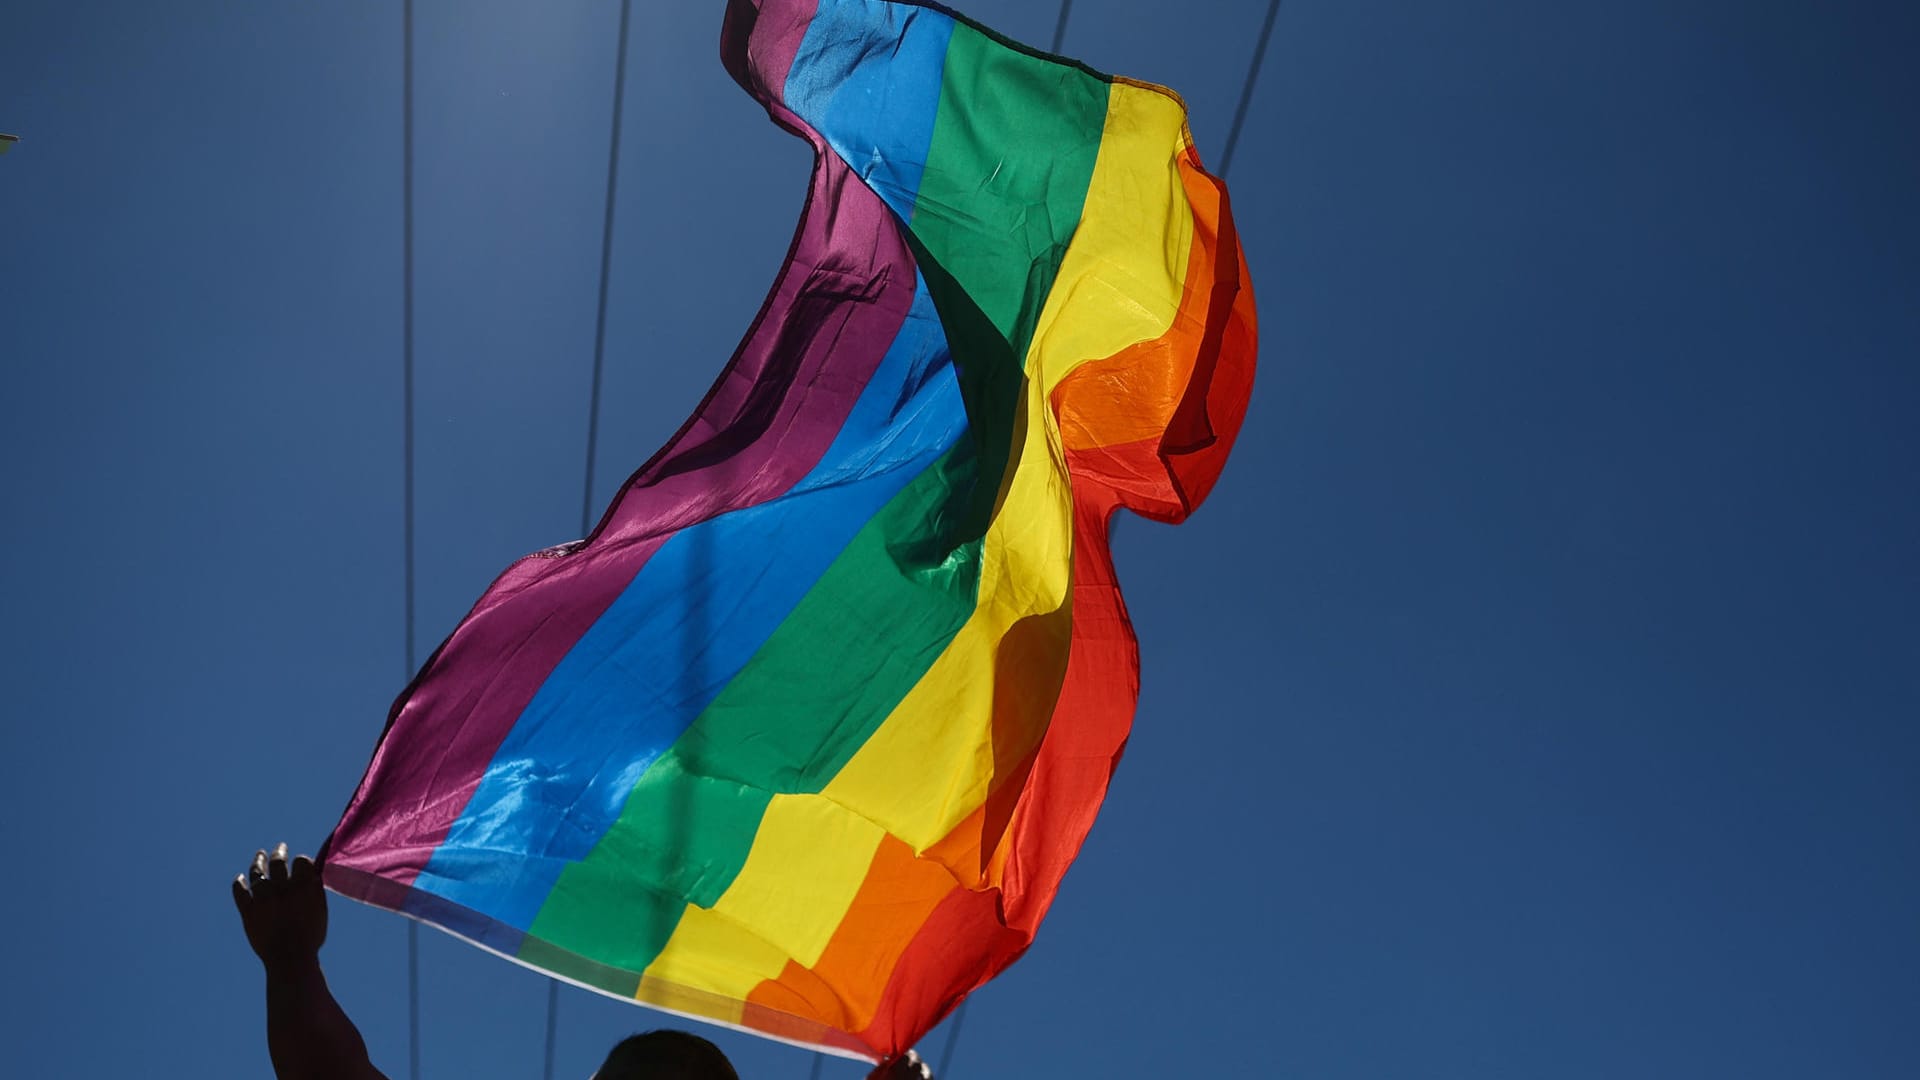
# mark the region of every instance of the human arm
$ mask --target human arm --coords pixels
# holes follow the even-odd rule
[[[327,926],[326,898],[318,868],[304,855],[289,862],[285,843],[272,852],[258,851],[248,872],[234,879],[232,893],[250,946],[263,963],[266,976],[268,1047],[278,1080],[387,1080],[370,1062],[362,1036],[330,993],[317,954],[325,939]]]

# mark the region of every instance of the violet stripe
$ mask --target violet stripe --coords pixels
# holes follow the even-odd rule
[[[325,853],[334,864],[411,884],[467,804],[506,734],[567,651],[606,610],[665,539],[684,525],[780,496],[812,469],[833,439],[906,316],[913,290],[883,288],[887,280],[912,281],[912,260],[886,207],[832,154],[818,156],[812,192],[789,261],[743,345],[693,418],[626,486],[590,540],[571,554],[544,553],[517,561],[491,586],[401,699],[366,775],[335,832],[342,842]],[[447,741],[440,757],[407,756],[388,751],[394,745],[435,745],[415,724],[426,724]]]

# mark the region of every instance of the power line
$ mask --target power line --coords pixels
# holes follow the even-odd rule
[[[414,473],[415,442],[414,429],[413,209],[412,56],[412,0],[404,3],[403,126],[403,467],[405,612],[404,622],[406,679],[411,680],[415,669],[415,554]]]
[[[1280,0],[1270,0],[1256,44],[1254,53],[1221,158],[1219,176],[1224,181],[1230,168],[1236,146],[1248,112],[1256,79],[1262,64],[1280,5]]]
[[[554,1072],[556,1019],[557,1011],[557,991],[558,981],[549,977],[544,1064],[544,1074],[547,1080],[551,1080]]]
[[[590,528],[597,446],[597,437],[603,377],[606,320],[622,122],[625,74],[628,51],[628,30],[631,0],[622,0],[618,39],[601,256],[585,474],[580,533],[584,538]]]
[[[415,640],[416,613],[415,564],[415,539],[414,330],[413,107],[413,1],[405,0],[403,8],[403,459],[405,635],[405,680],[410,681],[416,671]],[[409,1055],[409,1080],[420,1080],[418,923],[410,919],[407,924]]]
[[[631,4],[630,0],[622,0],[618,32],[600,268],[583,487],[579,534],[584,538],[591,529],[599,416],[601,410],[609,284],[618,177]],[[559,981],[549,977],[545,1037],[544,1080],[554,1080]]]
[[[964,1021],[968,999],[963,1001],[955,1013],[952,1024],[949,1029],[948,1038],[943,1051],[939,1067],[935,1072],[936,1078],[945,1078],[948,1074],[948,1067],[952,1059]]]

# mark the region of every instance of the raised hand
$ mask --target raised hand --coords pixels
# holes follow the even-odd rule
[[[288,862],[288,846],[283,842],[270,852],[258,850],[247,872],[235,878],[231,890],[250,946],[268,968],[314,963],[328,931],[326,898],[317,866],[304,854]]]
[[[327,904],[318,867],[304,855],[289,862],[287,844],[281,843],[270,852],[257,851],[248,870],[232,882],[232,895],[250,945],[265,966],[268,1050],[279,1080],[387,1080],[371,1063],[360,1034],[332,996],[317,959],[327,933]]]

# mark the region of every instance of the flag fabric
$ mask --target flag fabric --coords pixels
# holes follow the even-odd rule
[[[1223,184],[1202,169],[1177,95],[1022,47],[933,4],[855,0],[731,0],[721,42],[725,66],[775,120],[816,148],[810,194],[787,260],[745,340],[690,421],[624,485],[589,538],[519,560],[495,581],[399,698],[368,769],[323,853],[325,882],[338,893],[426,921],[511,958],[606,993],[855,1058],[899,1054],[1028,947],[1096,814],[1132,725],[1139,657],[1108,549],[1108,521],[1121,507],[1160,521],[1181,521],[1213,487],[1239,429],[1252,383],[1257,320]]]

